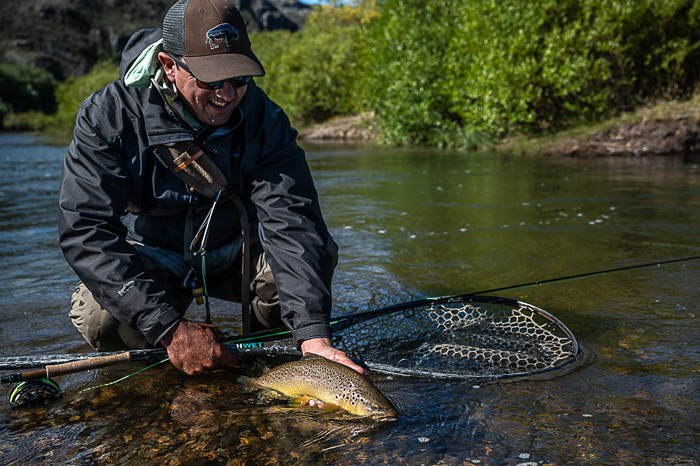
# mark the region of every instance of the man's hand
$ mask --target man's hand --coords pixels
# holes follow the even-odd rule
[[[165,347],[172,364],[180,370],[191,376],[214,368],[221,364],[230,367],[235,367],[237,358],[218,341],[224,336],[214,325],[183,320],[162,338],[160,343]]]
[[[364,374],[364,369],[356,364],[343,352],[333,347],[331,341],[326,338],[318,338],[303,341],[301,347],[303,355],[310,353],[319,355],[347,366],[355,370],[361,374]]]

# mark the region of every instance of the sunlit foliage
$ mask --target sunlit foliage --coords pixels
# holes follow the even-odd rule
[[[5,120],[5,125],[14,129],[28,129],[41,130],[51,134],[70,133],[74,125],[80,105],[89,95],[118,78],[118,66],[108,61],[98,63],[86,76],[69,79],[59,84],[54,90],[55,100],[52,98],[56,112],[48,115],[34,111],[10,114]]]
[[[330,1],[316,7],[301,32],[290,33],[283,30],[252,35],[253,49],[265,66],[268,75],[255,81],[287,111],[295,127],[321,122],[336,116],[366,112],[375,115],[381,142],[393,144],[424,144],[438,146],[479,146],[515,134],[541,134],[601,119],[655,100],[685,98],[697,90],[700,62],[700,0],[468,0],[358,0],[351,3]],[[101,64],[86,77],[68,80],[56,89],[57,112],[51,124],[71,128],[81,100],[116,76],[116,66]]]
[[[360,96],[369,64],[365,58],[365,28],[376,15],[373,0],[353,5],[323,5],[310,15],[303,30],[293,34],[285,32],[264,32],[253,37],[254,49],[266,68],[267,75],[257,81],[277,103],[281,105],[297,125],[323,121],[333,116],[349,114],[363,110]]]
[[[539,132],[558,129],[587,120],[594,120],[657,98],[682,97],[695,89],[699,55],[698,4],[693,0],[545,0],[535,3],[523,0],[438,0],[382,0],[379,4],[380,19],[373,22],[369,48],[378,66],[368,104],[376,110],[385,139],[395,143],[462,144],[475,141],[470,135],[488,134],[492,139],[517,132]]]

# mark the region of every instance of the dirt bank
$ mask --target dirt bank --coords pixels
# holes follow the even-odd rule
[[[691,155],[700,153],[700,124],[697,119],[686,116],[681,116],[671,120],[651,120],[628,124],[619,125],[607,130],[584,137],[557,144],[541,152],[546,155],[580,157],[617,156],[670,155]]]
[[[299,139],[303,140],[316,142],[329,141],[341,141],[358,142],[371,140],[376,137],[375,127],[372,114],[361,114],[361,115],[338,117],[324,123],[300,130],[299,131]]]

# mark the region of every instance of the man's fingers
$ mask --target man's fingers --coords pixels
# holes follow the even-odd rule
[[[307,340],[302,343],[302,351],[304,355],[311,353],[319,355],[347,366],[360,373],[360,374],[364,374],[365,370],[361,367],[353,362],[344,352],[333,347],[329,339],[320,338],[318,339]]]
[[[361,374],[365,374],[365,369],[355,363],[350,359],[346,357],[346,358],[338,360],[339,363],[351,368]]]
[[[186,321],[182,321],[167,337],[161,340],[166,347],[172,363],[175,367],[189,375],[193,375],[213,369],[222,364],[228,367],[235,367],[237,359],[219,340],[223,333],[213,325]]]
[[[219,363],[224,365],[228,367],[235,367],[237,364],[237,357],[227,349],[221,345],[222,351],[221,356],[219,359]]]

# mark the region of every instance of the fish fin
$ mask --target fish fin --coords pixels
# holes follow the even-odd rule
[[[305,397],[306,396],[303,396],[299,397],[293,397],[290,401],[295,404],[301,404],[302,406],[309,405],[311,398]]]
[[[240,386],[241,392],[245,393],[249,393],[258,390],[259,388],[254,385],[254,379],[250,377],[245,376],[241,376],[238,380],[240,384]]]

